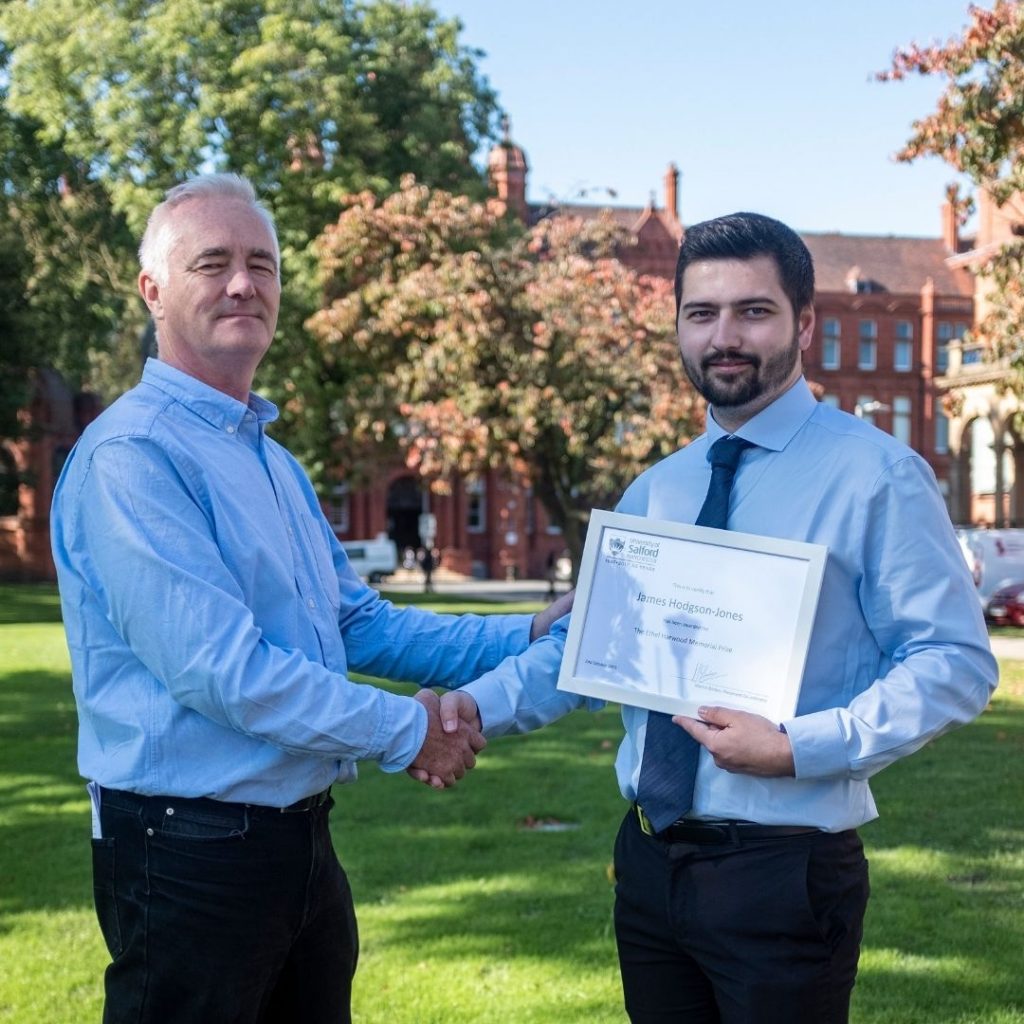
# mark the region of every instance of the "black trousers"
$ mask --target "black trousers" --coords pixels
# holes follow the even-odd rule
[[[627,1014],[637,1024],[845,1024],[855,977],[868,891],[867,864],[857,832],[818,833],[775,839],[707,844],[669,843],[644,834],[631,810],[620,827],[615,850],[616,889],[615,924]]]
[[[348,1024],[358,942],[350,887],[334,852],[328,828],[330,800],[310,810],[291,812],[209,800],[150,797],[104,790],[101,809],[103,839],[93,840],[94,894],[99,921],[112,961],[105,974],[105,1024]]]

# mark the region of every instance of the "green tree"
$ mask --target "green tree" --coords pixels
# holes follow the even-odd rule
[[[898,81],[912,75],[937,76],[946,83],[934,111],[913,124],[913,134],[896,158],[909,162],[924,156],[937,156],[968,177],[978,190],[984,190],[1000,207],[1009,207],[1018,222],[1024,226],[1024,6],[1016,0],[997,0],[991,9],[969,5],[969,21],[961,35],[926,47],[914,44],[896,51],[891,69],[879,75],[883,80]],[[1009,355],[1014,366],[1016,391],[1024,393],[1024,287],[1024,238],[1007,241],[978,268],[986,279],[987,313],[971,334],[987,342],[994,355]],[[950,196],[966,216],[974,200],[960,196],[956,187],[951,185]]]
[[[475,67],[478,53],[459,44],[460,23],[440,18],[427,3],[376,0],[7,0],[0,15],[0,34],[11,50],[9,111],[36,124],[38,141],[63,153],[83,178],[79,194],[94,196],[87,186],[97,185],[114,216],[124,219],[133,239],[119,248],[116,262],[125,264],[149,210],[166,188],[201,170],[232,170],[249,177],[275,213],[281,238],[285,284],[279,335],[257,383],[286,406],[285,429],[299,436],[326,429],[329,423],[305,424],[322,406],[315,392],[331,378],[301,326],[319,303],[311,241],[339,213],[342,195],[366,187],[382,193],[397,187],[401,173],[414,172],[426,181],[483,195],[485,184],[471,157],[492,130],[497,112],[494,95]],[[133,287],[134,273],[125,271],[124,292]],[[296,402],[295,394],[311,396],[307,405]]]
[[[453,473],[471,474],[490,465],[530,484],[578,562],[590,508],[610,506],[637,472],[683,443],[701,423],[698,403],[682,371],[674,336],[674,302],[668,282],[636,275],[614,256],[625,238],[609,219],[586,222],[570,217],[552,217],[525,232],[484,204],[405,179],[402,189],[381,202],[369,194],[353,197],[337,224],[326,230],[319,247],[326,303],[308,323],[326,362],[342,358],[350,370],[334,396],[335,456],[340,442],[352,446],[344,464],[358,460],[360,443],[398,443],[408,462],[436,486],[446,486]]]

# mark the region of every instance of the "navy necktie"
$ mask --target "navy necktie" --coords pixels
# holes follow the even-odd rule
[[[661,832],[691,809],[700,745],[683,730],[674,724],[668,714],[651,711],[648,715],[648,723],[637,796],[637,800],[655,832]],[[710,456],[712,474],[708,492],[694,525],[727,528],[730,494],[738,463],[743,451],[753,445],[744,439],[730,436],[721,438],[712,445]]]

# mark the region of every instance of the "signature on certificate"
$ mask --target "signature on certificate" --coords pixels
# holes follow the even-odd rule
[[[713,667],[705,663],[697,662],[694,667],[691,676],[692,681],[698,685],[710,683],[725,676],[725,673],[715,671]]]

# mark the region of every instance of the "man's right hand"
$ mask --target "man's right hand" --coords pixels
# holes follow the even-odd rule
[[[486,741],[481,733],[475,704],[467,694],[445,694],[446,698],[456,698],[447,702],[445,708],[445,722],[441,718],[441,700],[432,690],[422,689],[413,697],[427,709],[427,733],[420,751],[409,767],[408,772],[412,777],[439,789],[453,786],[476,762],[476,754],[485,747]]]

